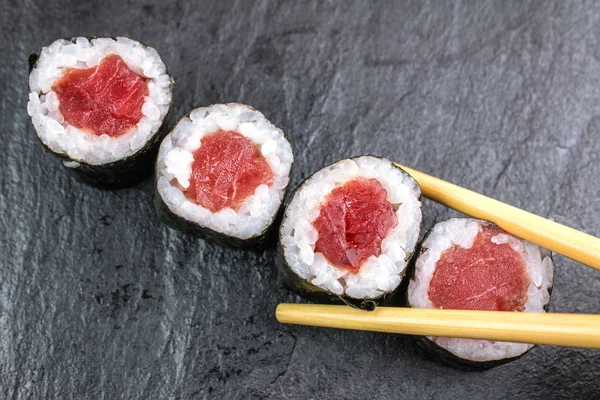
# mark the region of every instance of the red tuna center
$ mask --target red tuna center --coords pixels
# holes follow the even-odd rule
[[[149,92],[146,79],[133,72],[118,55],[109,55],[102,60],[99,65],[88,69],[68,69],[62,78],[51,87],[57,94],[59,102],[59,109],[67,123],[78,128],[97,135],[105,134],[112,137],[119,136],[127,132],[140,121],[145,97]]]
[[[260,152],[258,147],[251,140],[236,132],[220,130],[202,138],[200,147],[194,152],[190,185],[186,192],[187,196],[198,204],[214,212],[228,207],[237,210],[245,199],[254,193],[257,187],[263,184],[270,185],[273,181],[273,174],[267,162]]]
[[[358,273],[363,262],[371,256],[378,256],[381,252],[381,243],[392,228],[396,226],[397,220],[392,204],[387,200],[387,192],[376,179],[357,178],[333,190],[326,198],[321,208],[319,216],[315,220],[313,224],[318,233],[318,239],[315,246],[315,252],[320,252],[332,264],[337,267],[346,269],[353,273]]]
[[[435,271],[431,280],[428,295],[434,306],[438,308],[476,310],[509,311],[522,311],[527,298],[527,290],[530,280],[526,272],[526,268],[523,258],[508,244],[496,244],[492,242],[491,238],[503,232],[496,227],[485,227],[483,231],[477,234],[472,247],[468,249],[456,246],[444,251],[436,265]]]

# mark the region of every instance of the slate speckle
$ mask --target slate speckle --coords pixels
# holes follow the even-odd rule
[[[292,187],[313,172],[341,158],[367,153],[384,156],[590,233],[600,235],[600,4],[593,2],[531,1],[496,2],[230,1],[74,1],[4,0],[0,5],[0,94],[0,137],[0,398],[187,399],[336,398],[349,399],[380,398],[516,399],[595,398],[600,392],[600,351],[538,347],[516,362],[482,373],[467,373],[440,366],[418,350],[412,337],[279,325],[274,319],[274,308],[281,301],[301,301],[279,285],[273,268],[274,251],[244,252],[223,248],[170,230],[157,222],[152,205],[152,183],[148,181],[127,190],[105,191],[78,183],[38,144],[27,113],[27,56],[57,38],[81,35],[126,35],[157,48],[175,79],[174,112],[178,119],[194,107],[233,100],[255,106],[292,138],[296,153]],[[596,271],[557,255],[552,311],[600,313],[600,276]],[[423,231],[456,213],[425,199]]]

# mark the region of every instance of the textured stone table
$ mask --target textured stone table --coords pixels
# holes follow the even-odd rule
[[[46,1],[0,1],[0,94],[0,172],[0,399],[77,398],[112,399],[141,398],[289,399],[506,398],[546,399],[600,395],[600,351],[539,347],[517,361],[484,373],[467,373],[441,366],[419,352],[412,337],[278,325],[272,314],[278,302],[300,300],[279,286],[273,268],[274,250],[247,253],[225,249],[165,228],[154,217],[151,182],[113,193],[76,183],[38,144],[27,114],[27,56],[57,38],[81,35],[127,35],[156,47],[177,81],[174,97],[177,118],[194,107],[217,102],[237,101],[253,105],[289,134],[295,145],[294,186],[314,171],[340,158],[365,153],[381,155],[590,233],[600,236],[600,4],[593,2],[405,2],[319,2],[211,1],[194,5],[189,1]],[[600,273],[558,255],[552,311],[600,313]],[[457,213],[428,201],[424,201],[424,229]]]

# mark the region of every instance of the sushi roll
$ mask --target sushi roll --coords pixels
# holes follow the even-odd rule
[[[171,104],[173,83],[157,51],[136,41],[124,37],[110,38],[92,38],[78,37],[69,40],[59,39],[41,50],[40,56],[34,55],[30,58],[29,97],[27,109],[38,137],[46,149],[58,157],[64,166],[86,181],[99,186],[120,187],[135,183],[151,173],[157,147],[165,128],[164,123]]]
[[[280,232],[280,271],[285,283],[309,300],[332,303],[344,303],[358,308],[371,310],[397,289],[405,273],[406,266],[418,240],[421,221],[420,186],[410,175],[387,159],[370,156],[362,156],[354,158],[341,160],[315,173],[299,186],[285,210]]]
[[[244,248],[265,247],[275,236],[276,230],[274,224],[288,185],[293,159],[292,147],[282,131],[267,120],[262,113],[246,105],[230,103],[197,108],[183,118],[165,138],[160,147],[156,168],[156,192],[155,203],[159,219],[175,229],[201,236],[232,247]]]
[[[410,278],[407,297],[409,306],[419,308],[430,308],[530,312],[545,312],[548,308],[552,286],[554,265],[549,251],[531,243],[508,234],[491,222],[467,218],[455,218],[436,224],[423,241]],[[423,342],[436,358],[449,365],[465,369],[483,370],[511,361],[521,356],[534,346],[529,344],[442,337],[426,337]]]

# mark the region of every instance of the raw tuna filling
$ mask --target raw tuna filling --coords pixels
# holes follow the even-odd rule
[[[357,178],[333,190],[326,198],[321,207],[319,216],[314,220],[313,225],[317,231],[318,237],[315,246],[315,252],[320,252],[332,264],[337,267],[346,269],[353,273],[358,273],[363,262],[371,256],[379,256],[381,252],[381,243],[391,229],[397,225],[397,219],[392,205],[387,199],[387,192],[376,179]]]
[[[96,67],[85,69],[68,69],[62,78],[51,87],[56,92],[59,102],[59,109],[67,123],[78,128],[99,136],[103,134],[113,137],[119,136],[127,132],[139,122],[142,116],[142,108],[145,98],[149,92],[146,79],[133,72],[118,55],[108,55]]]
[[[236,132],[220,130],[202,138],[200,147],[194,152],[190,185],[186,192],[187,196],[199,205],[215,212],[227,207],[237,210],[245,199],[254,193],[257,187],[263,184],[270,185],[273,181],[273,173],[258,147],[251,140]]]
[[[455,246],[443,252],[438,262],[430,283],[428,294],[433,305],[438,308],[478,310],[507,311],[522,311],[527,298],[527,290],[530,280],[527,274],[523,258],[508,244],[495,244],[490,239],[502,232],[496,228],[486,227],[482,232],[478,233],[471,248],[466,249],[459,246]]]

